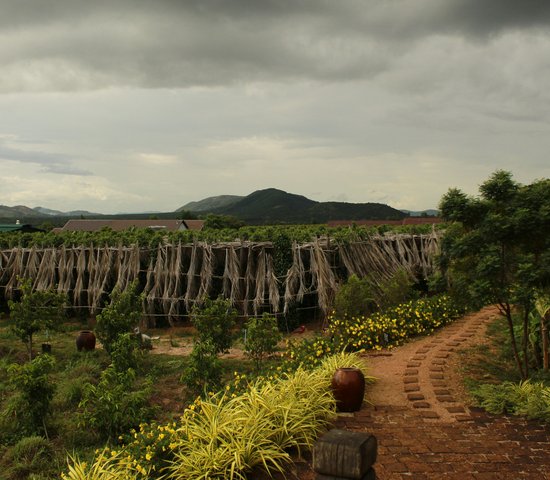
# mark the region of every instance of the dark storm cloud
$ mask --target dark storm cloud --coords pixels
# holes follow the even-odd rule
[[[456,26],[462,30],[480,34],[493,33],[508,29],[523,29],[550,25],[550,3],[546,0],[455,0],[451,5],[443,19],[443,21]]]
[[[123,86],[152,88],[221,85],[254,81],[285,81],[299,79],[338,81],[370,77],[390,68],[392,59],[410,48],[414,42],[430,35],[456,34],[465,36],[497,33],[507,29],[536,27],[549,22],[550,2],[530,0],[518,1],[500,0],[414,0],[363,1],[279,0],[202,0],[112,1],[100,0],[85,2],[53,0],[0,1],[0,63],[5,71],[0,83],[0,91],[35,90],[73,90]]]

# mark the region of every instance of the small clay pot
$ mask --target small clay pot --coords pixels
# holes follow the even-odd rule
[[[354,412],[360,410],[364,398],[365,390],[365,379],[361,370],[357,368],[338,368],[334,374],[331,381],[331,388],[336,402],[337,410],[341,412]]]
[[[51,353],[51,351],[52,347],[50,343],[42,343],[41,346],[42,353]]]
[[[96,341],[95,335],[92,331],[86,330],[82,330],[79,334],[76,339],[76,345],[78,351],[90,351],[95,349]]]

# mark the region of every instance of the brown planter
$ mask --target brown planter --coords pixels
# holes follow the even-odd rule
[[[82,330],[79,334],[76,339],[76,345],[78,351],[90,351],[95,349],[96,341],[95,335],[92,331],[86,330]]]
[[[365,379],[361,370],[357,368],[338,368],[332,377],[331,388],[336,402],[337,410],[341,412],[354,412],[360,410],[364,398],[365,390]]]

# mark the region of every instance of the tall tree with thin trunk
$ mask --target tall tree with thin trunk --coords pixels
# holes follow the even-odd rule
[[[22,341],[26,343],[29,356],[29,360],[32,360],[33,335],[41,330],[48,329],[54,330],[61,324],[64,314],[65,296],[52,290],[38,291],[40,290],[33,291],[30,279],[24,279],[20,282],[21,298],[18,302],[10,300],[8,303],[10,311],[10,317],[13,322],[12,330]]]
[[[524,186],[513,180],[511,173],[504,171],[497,171],[480,186],[480,196],[473,198],[456,189],[450,189],[443,197],[440,203],[441,215],[450,225],[442,245],[441,265],[446,271],[453,290],[476,306],[490,303],[496,304],[507,321],[511,344],[518,370],[522,378],[528,378],[530,369],[529,314],[533,309],[537,290],[548,288],[550,282],[550,180],[544,179]]]

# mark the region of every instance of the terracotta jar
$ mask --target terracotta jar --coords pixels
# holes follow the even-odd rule
[[[337,410],[341,412],[351,412],[358,411],[361,407],[365,392],[365,379],[361,370],[357,368],[338,368],[332,377],[331,388],[336,401]]]
[[[76,344],[78,352],[83,350],[87,351],[95,350],[96,340],[95,334],[92,331],[86,330],[82,330],[79,334],[76,339]]]

